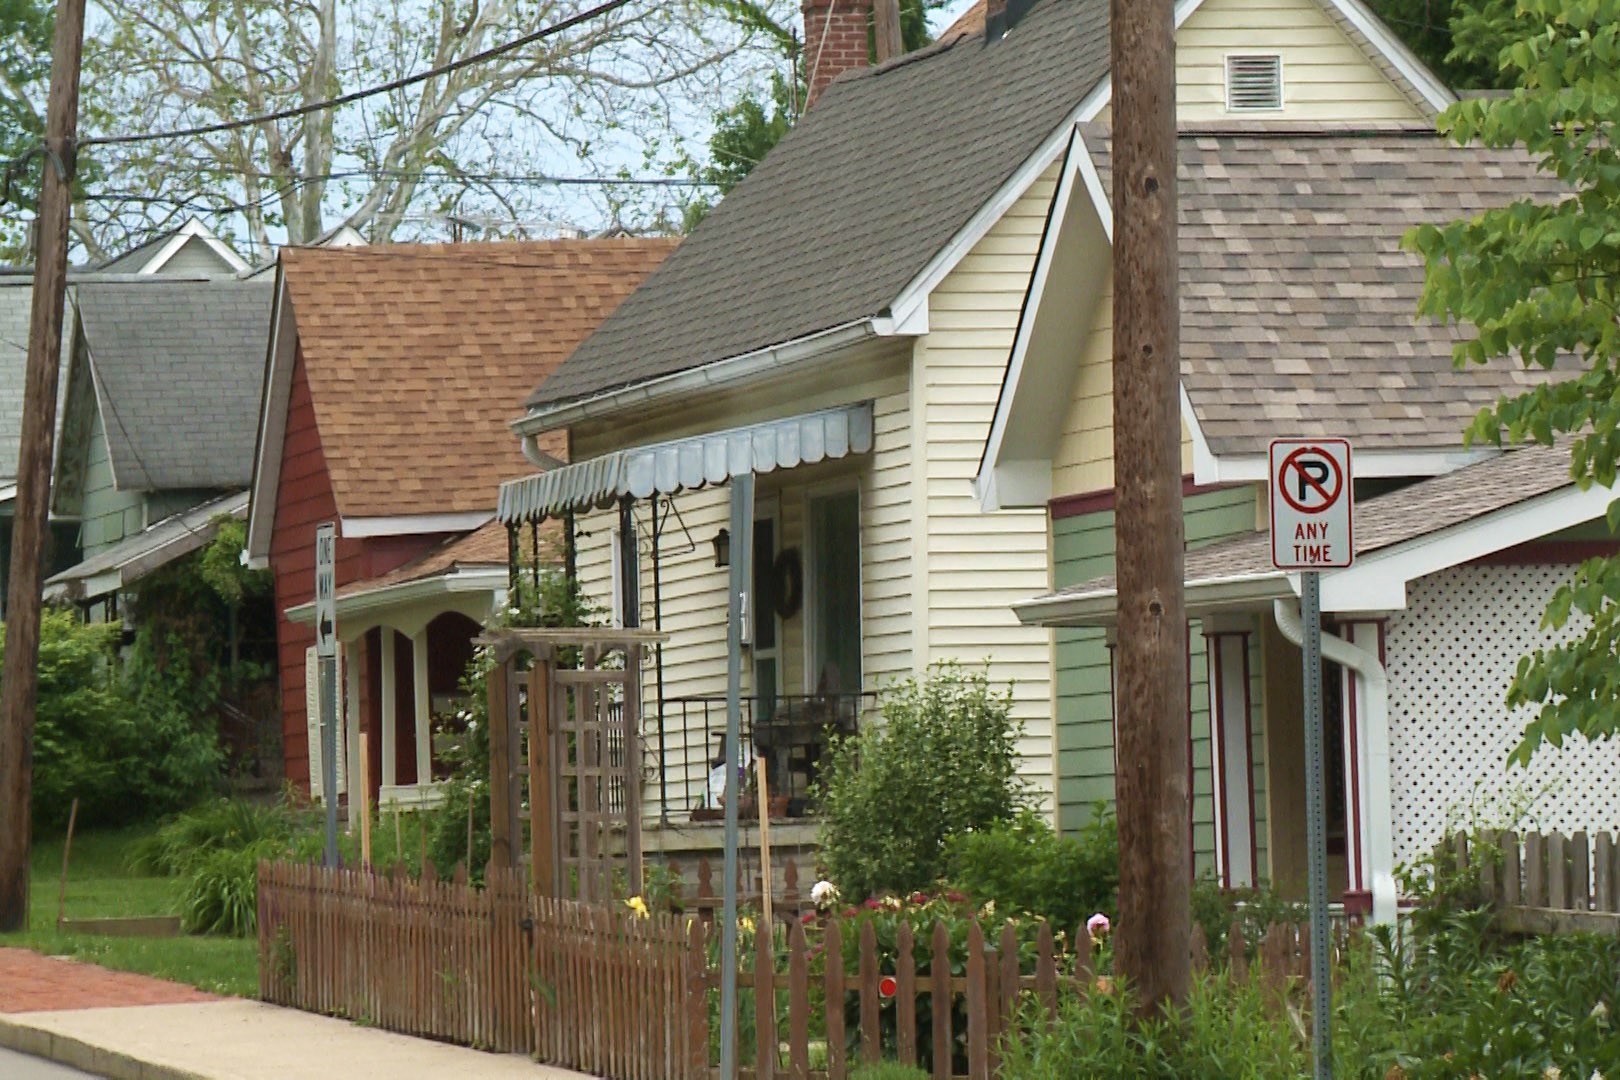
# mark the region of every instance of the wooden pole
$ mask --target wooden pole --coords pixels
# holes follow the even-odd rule
[[[1180,460],[1178,271],[1173,0],[1111,0],[1114,215],[1113,388],[1118,604],[1116,727],[1118,744],[1116,784],[1120,855],[1119,921],[1115,962],[1137,992],[1136,1005],[1143,1015],[1156,1014],[1166,1002],[1184,1003],[1189,987],[1190,814],[1188,704]]]
[[[873,16],[875,55],[877,63],[881,64],[903,54],[904,50],[899,5],[898,0],[875,0],[873,7]]]
[[[6,621],[6,644],[0,676],[0,827],[0,931],[23,931],[28,926],[31,772],[44,562],[46,558],[51,467],[65,298],[72,186],[76,164],[76,137],[85,0],[58,0],[56,16],[38,216],[38,244],[34,274]]]
[[[769,835],[769,791],[767,777],[767,759],[763,756],[756,756],[757,794],[757,809],[760,833],[759,840],[762,874],[761,878],[762,896],[762,926],[765,933],[774,935],[772,884],[773,879]]]

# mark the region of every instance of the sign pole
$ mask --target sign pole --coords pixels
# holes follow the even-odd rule
[[[316,621],[316,643],[318,662],[318,693],[320,720],[321,782],[325,814],[325,839],[324,866],[334,869],[338,864],[337,833],[337,731],[338,701],[335,608],[335,526],[330,522],[317,527],[315,589]]]
[[[1305,734],[1309,924],[1312,973],[1312,1026],[1314,1075],[1317,1080],[1328,1080],[1332,1073],[1330,952],[1327,883],[1325,769],[1323,741],[1323,691],[1321,645],[1320,572],[1309,571],[1302,573],[1303,675]]]
[[[749,473],[731,479],[730,520],[731,548],[727,629],[728,647],[727,720],[723,767],[725,771],[723,902],[721,925],[721,953],[720,1076],[729,1080],[737,1075],[738,972],[737,968],[738,868],[740,779],[738,765],[741,740],[741,707],[742,647],[748,638],[747,627],[754,506],[754,475]]]
[[[1313,1077],[1326,1080],[1332,1076],[1330,951],[1326,838],[1326,795],[1320,570],[1350,567],[1354,560],[1353,493],[1350,444],[1341,438],[1273,439],[1269,447],[1269,492],[1272,562],[1278,569],[1301,572],[1301,586],[1306,823],[1310,949],[1312,972],[1312,1021]]]

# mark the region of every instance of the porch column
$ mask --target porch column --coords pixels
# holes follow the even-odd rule
[[[1254,825],[1251,704],[1249,650],[1253,627],[1249,618],[1236,616],[1215,616],[1203,619],[1209,675],[1211,738],[1217,872],[1225,888],[1253,888],[1256,879],[1257,847]]]
[[[340,715],[343,719],[347,752],[344,759],[347,765],[347,828],[351,832],[356,828],[362,804],[361,791],[360,726],[358,682],[355,659],[356,649],[354,642],[346,642],[339,645],[338,661],[341,710]]]
[[[397,764],[396,741],[397,735],[395,645],[395,631],[390,627],[384,626],[379,629],[381,644],[381,678],[380,713],[382,722],[381,741],[381,785],[385,789],[397,786]]]
[[[428,631],[425,626],[412,640],[414,667],[413,675],[414,709],[416,744],[416,782],[419,788],[432,781],[429,675],[428,664]]]
[[[1369,788],[1371,773],[1365,727],[1369,713],[1368,688],[1364,679],[1358,678],[1353,670],[1344,667],[1341,689],[1344,721],[1343,725],[1347,839],[1346,857],[1348,882],[1344,900],[1347,911],[1368,915],[1372,909],[1371,869],[1368,848],[1373,794]],[[1383,660],[1383,620],[1368,620],[1339,624],[1338,635],[1349,643]]]

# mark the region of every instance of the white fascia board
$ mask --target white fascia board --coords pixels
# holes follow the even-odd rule
[[[1060,175],[1036,260],[1026,291],[1010,356],[975,479],[975,488],[985,513],[1018,504],[1006,501],[996,493],[1002,485],[994,474],[1003,468],[1002,446],[1021,382],[1039,308],[1043,298],[1067,214],[1068,203],[1077,174],[1077,157],[1088,157],[1078,127],[1070,128],[1069,139],[1064,152],[1067,166]]]
[[[1178,382],[1178,388],[1181,416],[1187,428],[1192,446],[1194,484],[1212,484],[1218,481],[1204,478],[1218,473],[1218,462],[1212,453],[1192,405],[1185,384]]]
[[[1354,461],[1354,472],[1357,478],[1429,477],[1443,475],[1499,455],[1501,451],[1493,447],[1445,450],[1356,450]],[[1209,452],[1206,445],[1206,469],[1195,469],[1195,481],[1200,484],[1263,483],[1269,480],[1268,458],[1263,454],[1222,457]],[[1195,464],[1198,446],[1195,441]],[[1279,437],[1288,433],[1278,430]],[[1190,404],[1183,410],[1190,413]]]
[[[358,539],[388,536],[470,532],[483,526],[494,518],[493,510],[468,512],[364,517],[340,517],[340,535],[346,539]]]
[[[245,549],[248,567],[259,568],[266,566],[273,537],[274,515],[278,492],[292,377],[296,359],[297,343],[296,322],[284,274],[278,261],[268,353],[255,454]]]
[[[493,593],[505,591],[509,584],[509,572],[504,568],[483,568],[479,569],[458,569],[449,573],[339,596],[335,602],[335,612],[341,625],[343,619],[416,602],[437,596],[470,593]],[[287,608],[285,614],[289,621],[300,624],[314,625],[314,602],[310,601]]]
[[[729,388],[775,374],[787,368],[862,341],[896,331],[892,320],[862,319],[795,340],[576,401],[538,408],[511,423],[509,428],[519,437],[533,436],[687,394],[724,387]]]
[[[1366,37],[1371,44],[1399,71],[1437,112],[1442,112],[1456,102],[1456,96],[1401,42],[1388,29],[1360,0],[1326,0]]]
[[[1204,612],[1252,608],[1266,604],[1275,599],[1296,596],[1298,589],[1298,580],[1280,571],[1235,575],[1189,583],[1185,592],[1187,612],[1192,616]],[[1117,620],[1117,592],[1113,589],[1076,596],[1052,595],[1013,604],[1014,613],[1024,625],[1052,627],[1112,626]]]
[[[184,224],[145,265],[136,272],[141,275],[155,275],[193,238],[200,240],[219,256],[237,274],[243,273],[251,269],[250,265],[224,243],[198,219],[193,217]]]
[[[1594,486],[1583,491],[1572,482],[1566,486],[1472,520],[1372,553],[1348,568],[1322,578],[1322,610],[1335,612],[1400,610],[1406,607],[1406,585],[1418,578],[1523,544],[1604,516],[1616,490]]]
[[[0,504],[8,503],[15,500],[17,492],[17,486],[13,483],[7,484],[0,484]]]

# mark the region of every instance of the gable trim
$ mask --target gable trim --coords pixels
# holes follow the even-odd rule
[[[389,536],[470,532],[490,522],[496,514],[492,511],[459,512],[432,514],[355,517],[340,515],[340,536],[345,539],[367,538]]]
[[[225,262],[236,274],[250,270],[250,265],[220,240],[196,218],[192,218],[177,230],[154,256],[135,273],[142,276],[156,275],[192,239],[200,240]]]
[[[275,508],[279,484],[293,371],[296,359],[297,332],[290,295],[283,271],[278,261],[276,272],[277,280],[271,316],[271,327],[250,497],[246,543],[244,553],[245,564],[258,570],[267,566],[273,536]]]
[[[1355,473],[1358,478],[1410,477],[1434,477],[1498,456],[1502,451],[1494,447],[1457,448],[1453,449],[1417,450],[1356,450]],[[1194,476],[1199,484],[1220,484],[1268,481],[1268,457],[1263,453],[1245,455],[1219,456],[1209,451],[1206,443],[1203,452],[1199,451],[1199,436],[1194,436]],[[1191,408],[1183,387],[1184,408]]]

